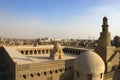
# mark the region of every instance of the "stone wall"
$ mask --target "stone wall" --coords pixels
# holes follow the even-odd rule
[[[75,60],[71,59],[73,60],[65,60],[67,61],[62,60],[50,61],[37,63],[29,64],[17,65],[16,63],[16,80],[72,80],[73,78],[73,61]]]
[[[5,47],[0,47],[0,80],[15,80],[15,68],[14,63],[10,57],[7,53],[5,49],[3,48]]]

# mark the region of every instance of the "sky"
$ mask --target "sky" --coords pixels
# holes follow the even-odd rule
[[[102,26],[101,28],[102,22],[102,20],[104,16],[108,17],[109,31],[111,32],[111,36],[112,38],[117,35],[119,36],[120,34],[120,0],[0,0],[0,35],[1,37],[10,38],[23,38],[30,39],[48,37],[64,39],[86,39],[90,38],[93,39],[98,39],[101,31],[102,31]]]

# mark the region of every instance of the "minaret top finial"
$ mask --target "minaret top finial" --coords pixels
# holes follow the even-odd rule
[[[103,20],[106,20],[108,18],[105,16],[104,15]]]
[[[103,25],[108,25],[107,19],[108,20],[106,16],[103,18]]]

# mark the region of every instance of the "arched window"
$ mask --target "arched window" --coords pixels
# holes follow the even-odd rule
[[[40,73],[37,73],[38,76],[40,76]]]
[[[34,50],[34,54],[37,54],[37,52],[38,51]]]
[[[34,77],[34,75],[32,74],[29,75],[32,77]]]
[[[23,75],[23,78],[26,79],[27,78],[26,75]]]
[[[46,71],[45,73],[44,71],[44,75],[47,75]]]
[[[21,51],[22,54],[25,52]]]
[[[41,54],[41,50],[38,50],[38,54]]]
[[[48,50],[46,50],[46,53],[48,53]]]
[[[42,54],[44,54],[44,50],[42,50]]]
[[[65,71],[67,71],[67,68],[65,68]]]
[[[28,55],[28,51],[25,51],[25,55]]]
[[[54,72],[50,71],[50,75],[51,74]]]
[[[75,51],[73,49],[73,55]]]
[[[77,54],[77,50],[75,50],[75,54]]]
[[[58,70],[55,70],[55,73],[58,73]]]
[[[70,53],[70,50],[68,50],[68,53]]]
[[[103,73],[100,74],[100,79],[102,79],[103,75]]]
[[[70,48],[70,53],[71,55],[72,51]]]
[[[33,53],[31,49],[30,51],[30,55],[34,54]]]
[[[50,50],[50,54],[52,51],[53,50]]]
[[[79,56],[81,53],[81,51],[79,51]]]
[[[60,69],[60,73],[61,72],[64,70]]]

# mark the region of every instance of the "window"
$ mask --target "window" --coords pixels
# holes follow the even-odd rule
[[[28,55],[28,51],[27,52],[26,50],[25,55]]]
[[[73,51],[73,55],[75,53],[74,49]]]
[[[22,54],[25,52],[21,51]]]
[[[92,74],[88,74],[87,78],[88,80],[92,80]]]
[[[30,55],[34,54],[33,53],[31,49],[30,51]]]
[[[42,54],[44,54],[44,50],[42,50]]]
[[[56,71],[55,69],[55,73],[58,73],[57,69]]]
[[[100,74],[100,79],[102,79],[103,73]]]
[[[53,50],[50,50],[50,54],[52,51]]]
[[[23,75],[23,78],[26,79],[27,78],[26,75]]]
[[[62,69],[60,69],[60,72],[62,72]]]
[[[37,51],[35,49],[34,54],[37,54]]]
[[[32,77],[34,77],[34,75],[32,74],[29,75]]]
[[[41,51],[39,49],[38,54],[41,54]]]
[[[77,50],[75,50],[75,54],[77,54]]]
[[[38,76],[40,76],[40,73],[37,73]]]
[[[79,56],[81,53],[81,51],[79,51]]]
[[[79,78],[80,76],[79,77],[79,72],[77,70],[76,75],[76,77]]]
[[[67,71],[67,68],[65,68],[65,71]]]
[[[44,71],[44,75],[47,75],[46,71],[45,73]]]
[[[50,71],[50,74],[52,74],[52,71]]]
[[[46,50],[46,53],[48,53],[48,50]]]

